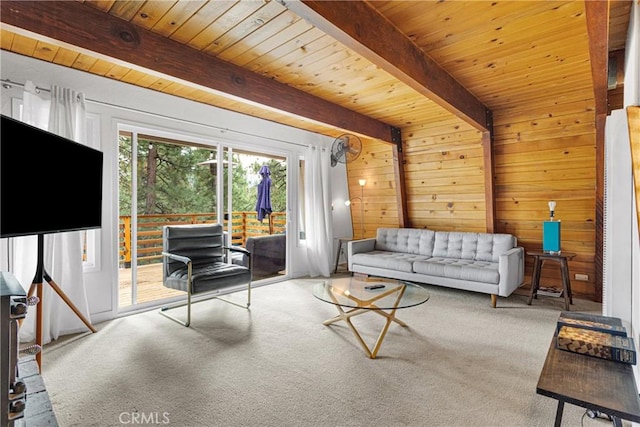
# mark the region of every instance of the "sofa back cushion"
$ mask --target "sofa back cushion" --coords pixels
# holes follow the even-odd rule
[[[399,252],[425,256],[493,262],[498,262],[500,255],[517,245],[516,238],[511,234],[437,231],[425,229],[401,228],[378,228],[376,240],[375,249],[380,251]]]
[[[428,256],[431,257],[433,253],[435,235],[435,231],[424,229],[400,228],[378,228],[376,238],[375,249],[382,251],[398,252]]]
[[[516,241],[514,236],[507,234],[481,233],[465,232],[442,232],[440,231],[435,233],[435,240],[433,252],[434,257],[452,258],[461,259],[483,261],[498,262],[500,254],[516,246]]]

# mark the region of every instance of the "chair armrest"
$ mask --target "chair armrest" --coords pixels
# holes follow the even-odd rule
[[[187,287],[190,296],[191,292],[192,270],[192,264],[193,266],[192,260],[188,257],[180,255],[170,253],[166,252],[162,252],[162,256],[171,259],[182,262],[187,266]],[[163,264],[163,278],[167,273],[167,266]]]
[[[232,246],[228,247],[224,247],[224,249],[227,249],[233,252],[240,252],[249,255],[251,255],[251,252],[246,249],[242,247],[236,246]]]
[[[179,255],[166,252],[162,252],[162,256],[175,260],[182,262],[187,265],[191,263],[193,261],[188,257]]]
[[[232,252],[236,252],[241,253],[247,255],[248,259],[248,269],[252,271],[252,264],[253,262],[252,258],[252,254],[250,251],[245,248],[237,246],[232,246],[228,247],[224,247],[223,249],[228,250]]]

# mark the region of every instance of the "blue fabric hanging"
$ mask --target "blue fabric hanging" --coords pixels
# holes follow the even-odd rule
[[[263,177],[257,188],[257,202],[256,207],[257,217],[260,222],[266,217],[270,215],[272,211],[271,200],[271,184],[270,171],[269,166],[263,165],[258,173]]]

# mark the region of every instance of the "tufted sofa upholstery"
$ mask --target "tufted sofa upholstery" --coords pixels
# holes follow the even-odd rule
[[[349,241],[348,246],[348,265],[351,272],[444,286],[491,294],[492,306],[496,306],[498,296],[507,297],[524,282],[524,249],[517,246],[517,239],[511,234],[437,231],[425,229],[397,228],[378,228],[376,238]]]

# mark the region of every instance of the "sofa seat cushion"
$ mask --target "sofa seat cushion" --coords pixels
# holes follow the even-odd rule
[[[419,255],[406,253],[375,250],[369,252],[356,254],[352,256],[352,263],[370,267],[374,267],[400,271],[408,273],[413,273],[413,263],[416,261],[427,261],[428,257]]]
[[[498,268],[498,263],[440,257],[435,257],[425,260],[419,260],[414,263],[413,268],[415,273],[447,278],[465,280],[476,282],[480,282],[498,284],[500,279]]]

